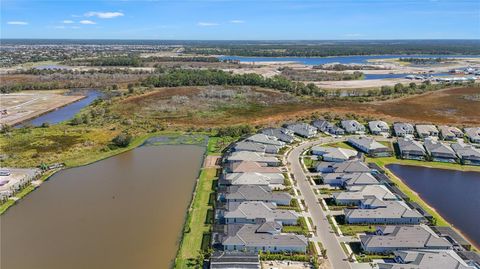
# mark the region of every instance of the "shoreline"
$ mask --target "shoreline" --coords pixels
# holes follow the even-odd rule
[[[418,193],[413,190],[399,177],[392,172],[387,166],[389,164],[381,164],[374,162],[377,164],[385,170],[385,171],[404,194],[408,196],[411,200],[418,203],[435,218],[437,222],[436,225],[439,226],[449,227],[464,237],[472,246],[472,251],[478,251],[480,248],[477,244],[460,230],[451,223],[444,218],[437,210],[423,199]],[[412,199],[410,194],[414,194],[417,199]],[[431,167],[427,167],[428,168],[436,169],[440,169],[442,168]],[[396,163],[399,165],[404,165],[406,164]],[[403,189],[409,190],[406,193]],[[417,165],[420,167],[426,167],[425,166]],[[456,171],[461,171],[465,172],[466,171],[460,170]],[[447,169],[450,170],[456,170],[454,169]],[[477,172],[475,171],[468,171],[471,172]],[[415,166],[414,164],[409,166]],[[439,220],[442,223],[438,223]]]

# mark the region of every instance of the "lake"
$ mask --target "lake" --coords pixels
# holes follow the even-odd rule
[[[175,257],[186,213],[202,161],[205,148],[191,145],[164,145],[160,146],[144,146],[133,150],[86,166],[65,170],[56,174],[0,217],[1,229],[1,257],[0,268],[19,269],[32,268],[47,269],[95,269],[168,268]]]
[[[477,246],[480,246],[480,229],[477,228],[480,221],[480,172],[467,172],[451,170],[392,164],[387,166],[388,168],[422,198],[426,202],[435,209],[440,215],[457,228]]]
[[[40,116],[24,122],[15,127],[22,127],[28,125],[36,126],[40,126],[44,123],[47,122],[51,124],[56,124],[68,120],[72,119],[80,110],[89,105],[96,99],[101,95],[101,93],[92,89],[91,91],[86,92],[86,97],[78,101],[74,102],[62,107],[44,114]]]

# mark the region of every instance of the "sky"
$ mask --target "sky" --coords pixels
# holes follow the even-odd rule
[[[287,0],[135,0],[0,0],[1,7],[0,26],[0,38],[104,39],[159,39],[182,40],[330,40],[334,39],[347,40],[384,39],[480,39],[480,0],[319,0],[315,1]]]

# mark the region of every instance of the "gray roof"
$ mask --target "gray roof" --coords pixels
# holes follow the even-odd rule
[[[265,173],[249,172],[244,173],[228,173],[224,175],[225,180],[229,181],[231,185],[267,185],[284,184],[284,178],[283,174],[275,173]]]
[[[287,125],[287,129],[291,130],[295,133],[301,135],[308,134],[306,133],[314,135],[317,131],[317,128],[309,124],[305,123],[295,123]]]
[[[459,128],[451,126],[441,125],[443,126],[438,126],[439,131],[442,135],[444,137],[451,136],[456,137],[454,136],[462,137],[463,135],[463,133]]]
[[[254,142],[258,143],[265,144],[280,146],[284,146],[285,144],[285,142],[279,141],[276,137],[265,135],[267,134],[254,134],[254,135],[247,137],[245,140],[249,142]]]
[[[326,158],[344,159],[347,160],[352,157],[355,157],[358,153],[357,151],[350,149],[341,148],[325,147],[319,146],[315,146],[311,148],[313,154],[317,154]]]
[[[293,142],[294,140],[293,132],[292,131],[285,128],[268,128],[261,131],[263,135],[264,134],[270,136],[275,137],[279,140],[284,142],[289,143]]]
[[[380,132],[384,131],[389,130],[389,127],[387,123],[383,121],[380,121],[376,120],[378,121],[371,121],[368,123],[369,129],[373,132]]]
[[[267,147],[268,146],[272,146],[274,145],[269,145],[259,143],[251,142],[239,142],[235,144],[234,149],[237,151],[249,151],[260,152],[264,153],[266,151]]]
[[[336,193],[333,194],[334,198],[340,200],[363,200],[367,196],[374,196],[382,200],[396,200],[397,198],[386,186],[382,185],[366,185],[362,186],[353,186],[347,187],[347,191]]]
[[[330,168],[336,173],[365,173],[370,172],[373,170],[372,169],[368,167],[368,165],[361,161],[357,160],[353,161],[348,161],[340,163],[320,162],[317,167],[317,170],[320,170],[324,168]]]
[[[466,135],[471,139],[480,140],[480,127],[472,127],[470,128],[465,128],[464,130]]]
[[[380,201],[374,197],[370,197],[361,202],[372,206],[376,208],[366,209],[361,208],[359,209],[346,209],[345,212],[346,217],[350,218],[373,219],[393,219],[408,218],[412,217],[417,218],[422,218],[422,215],[416,211],[409,208],[404,202],[398,201]]]
[[[480,149],[476,148],[471,145],[469,145],[462,143],[454,143],[450,145],[452,148],[460,158],[465,158],[469,159],[473,158],[478,159],[480,160]]]
[[[361,147],[365,148],[369,150],[384,150],[388,151],[389,149],[388,147],[378,142],[374,139],[370,137],[353,137],[348,139],[348,142],[357,147]]]
[[[299,214],[292,210],[286,210],[276,209],[275,204],[256,201],[247,201],[239,204],[236,204],[225,213],[224,218],[234,218],[257,219],[264,219],[268,221],[291,220],[295,220],[299,218]]]
[[[416,125],[415,127],[416,129],[418,134],[424,135],[426,136],[431,135],[434,133],[438,134],[438,130],[435,125],[428,125],[424,124],[422,125]]]
[[[425,155],[426,153],[424,148],[421,142],[412,139],[404,138],[398,138],[397,142],[399,147],[400,151],[405,152],[403,151],[412,152],[420,152],[424,154]]]
[[[379,183],[374,176],[370,173],[328,173],[323,176],[324,180],[327,181],[334,179],[341,179],[343,183],[343,185],[351,186],[358,185],[366,185],[379,184]]]
[[[467,264],[452,250],[441,250],[437,251],[433,250],[422,250],[420,251],[398,251],[394,252],[398,263],[379,263],[378,266],[379,269],[474,269],[476,268]]]
[[[285,234],[279,233],[282,227],[281,224],[274,222],[269,222],[262,224],[229,225],[227,234],[229,235],[222,241],[223,245],[241,245],[247,247],[255,247],[260,248],[264,246],[279,247],[306,247],[308,244],[307,238],[302,235],[290,234]]]
[[[378,235],[360,235],[361,244],[367,248],[409,248],[413,249],[432,248],[443,249],[452,247],[452,244],[448,242],[445,238],[440,237],[436,234],[426,225],[411,225],[407,226],[387,226],[379,227],[378,232],[377,230]]]
[[[357,121],[355,120],[343,120],[341,121],[341,125],[345,130],[345,131],[350,133],[357,132],[361,132],[365,131],[365,127]]]
[[[453,157],[453,158],[457,157],[453,149],[447,144],[437,141],[435,141],[431,139],[425,139],[424,143],[425,149],[426,147],[427,152],[433,156],[437,155]]]
[[[210,262],[210,269],[261,269],[258,253],[248,253],[241,251],[230,252],[226,252],[222,251],[223,252],[214,252],[211,257]]]
[[[312,125],[322,131],[324,131],[331,128],[333,125],[333,124],[325,120],[316,120],[312,122]]]
[[[290,200],[291,198],[290,194],[283,192],[272,192],[271,188],[267,186],[255,185],[243,185],[239,186],[233,186],[229,188],[225,196],[227,200],[233,200],[231,199],[250,201],[267,201],[286,200]]]
[[[228,158],[227,156],[227,161],[250,161],[264,163],[280,163],[280,161],[275,157],[269,156],[265,156],[256,152],[244,151],[240,151],[236,152],[233,152]]]
[[[412,124],[408,123],[404,123],[398,122],[393,124],[394,128],[395,134],[398,134],[403,132],[412,133],[414,132],[414,128]]]

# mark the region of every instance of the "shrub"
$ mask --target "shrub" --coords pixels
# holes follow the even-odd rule
[[[120,134],[116,136],[116,137],[112,139],[112,143],[116,146],[121,147],[127,147],[130,143],[132,139],[131,135],[124,133],[120,133]]]

